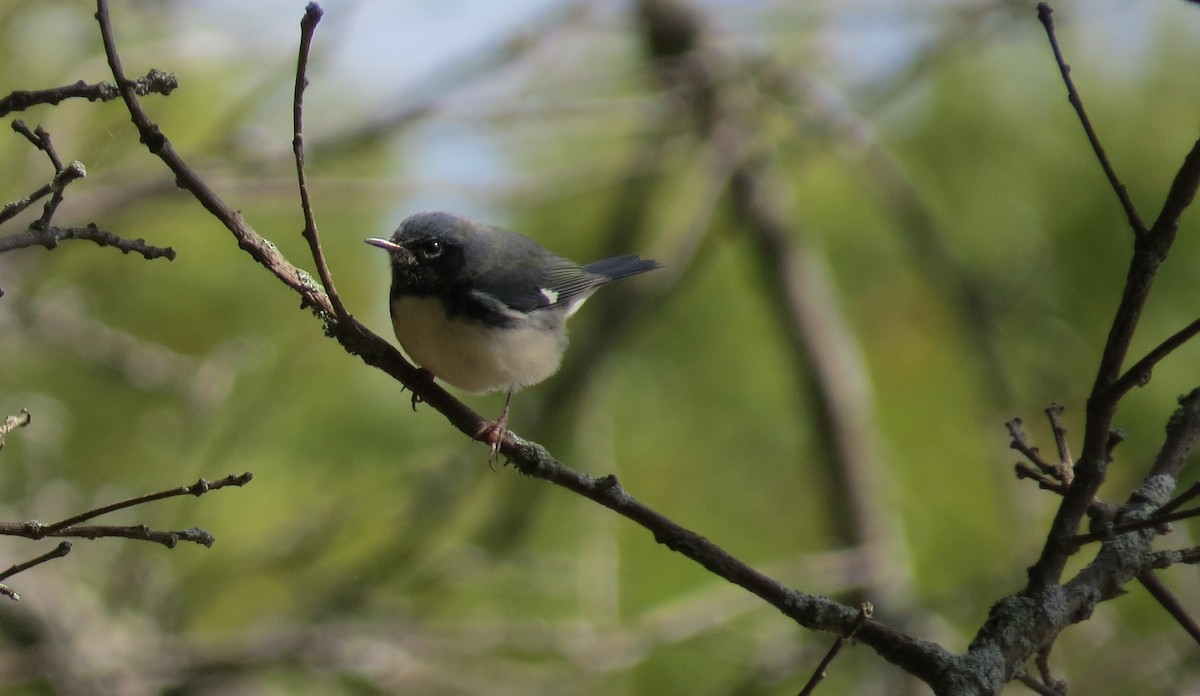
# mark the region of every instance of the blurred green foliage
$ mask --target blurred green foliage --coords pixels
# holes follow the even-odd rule
[[[829,643],[658,545],[641,528],[545,483],[486,468],[485,453],[385,377],[343,353],[289,292],[253,262],[138,143],[121,103],[68,102],[15,115],[46,127],[64,160],[82,160],[89,177],[70,186],[57,223],[100,227],[179,251],[176,261],[147,261],[79,241],[0,256],[0,412],[32,411],[33,424],[9,436],[0,460],[0,501],[5,519],[51,521],[117,498],[252,470],[251,486],[126,510],[109,521],[163,528],[205,527],[219,539],[214,548],[163,548],[118,540],[80,541],[72,555],[11,579],[23,602],[2,607],[3,662],[23,660],[39,645],[53,668],[0,668],[3,693],[137,693],[135,682],[168,693],[796,693]],[[705,6],[726,56],[751,56],[729,80],[753,100],[756,145],[770,155],[799,234],[828,263],[838,301],[865,355],[884,461],[877,463],[911,586],[910,606],[878,607],[924,637],[961,651],[995,599],[1023,585],[1057,500],[1014,476],[1003,421],[1018,414],[1046,454],[1054,447],[1040,410],[1060,401],[1074,435],[1122,280],[1132,237],[1068,104],[1034,12],[989,5],[985,22],[946,43],[917,43],[928,59],[871,75],[870,90],[848,79],[822,47],[845,28],[837,8]],[[310,173],[322,238],[342,297],[356,317],[388,336],[385,259],[360,241],[392,230],[401,215],[457,198],[583,262],[613,244],[664,260],[669,269],[637,281],[648,302],[607,326],[631,295],[598,296],[574,321],[572,359],[587,365],[570,385],[554,379],[515,397],[514,430],[548,444],[569,466],[618,477],[641,500],[793,587],[846,598],[856,587],[836,570],[831,483],[814,449],[810,401],[763,281],[761,262],[722,193],[712,198],[713,156],[685,127],[661,123],[669,101],[656,87],[623,12],[595,9],[562,21],[520,56],[496,55],[497,71],[450,84],[410,123],[328,151],[319,148],[376,120],[398,85],[347,81],[314,58]],[[117,3],[114,13],[129,73],[155,67],[179,73],[178,92],[144,99],[154,118],[208,182],[298,265],[309,267],[289,150],[290,47],[268,61],[234,47],[212,50],[182,22],[183,4]],[[1150,220],[1195,133],[1200,93],[1190,87],[1200,55],[1198,8],[1063,4],[1058,13],[1065,47],[1092,117],[1141,214]],[[1197,648],[1147,595],[1135,588],[1058,641],[1052,663],[1080,694],[1174,694],[1200,685]],[[999,364],[984,361],[944,273],[914,249],[895,206],[872,181],[862,143],[823,123],[802,97],[775,94],[753,71],[764,63],[837,96],[832,112],[852,117],[929,210],[936,235],[987,299]],[[0,10],[0,93],[108,78],[86,3],[7,2]],[[1117,422],[1127,432],[1103,494],[1118,502],[1145,472],[1177,395],[1197,385],[1200,345],[1191,344],[1156,369],[1153,382],[1129,396]],[[1200,314],[1197,225],[1189,217],[1144,317],[1133,355],[1147,350]],[[842,653],[820,693],[908,693],[896,670],[862,647]],[[0,139],[0,188],[11,201],[52,177],[46,158],[13,133]],[[1101,39],[1127,16],[1141,23],[1134,65],[1109,55]],[[429,174],[426,157],[452,158],[459,173],[472,171],[471,142],[487,143],[486,168],[473,179]],[[1175,567],[1162,576],[1194,613],[1200,611],[1195,570]],[[955,16],[915,4],[906,22],[936,36]],[[47,550],[49,542],[2,541],[3,557],[17,563]],[[354,37],[320,28],[316,55]],[[646,211],[638,226],[613,229],[635,203]],[[501,397],[466,397],[483,414],[499,410]],[[1195,525],[1182,523],[1164,545],[1186,546]],[[595,357],[587,346],[612,331],[611,352]],[[652,146],[657,156],[634,172],[637,152]],[[40,205],[4,230],[8,234],[36,218]],[[276,17],[294,26],[301,4]]]

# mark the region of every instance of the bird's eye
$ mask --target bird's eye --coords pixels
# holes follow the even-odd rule
[[[420,256],[426,260],[430,260],[438,258],[444,251],[442,243],[436,240],[430,239],[421,241],[417,249]]]

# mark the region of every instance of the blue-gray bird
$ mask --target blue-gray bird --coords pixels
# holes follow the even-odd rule
[[[597,288],[615,280],[661,267],[656,261],[629,255],[610,258],[582,266],[550,252],[526,236],[447,212],[420,212],[405,219],[389,239],[371,238],[365,242],[389,251],[392,270],[390,312],[396,337],[411,360],[434,376],[467,392],[507,391],[503,413],[476,434],[488,442],[492,459],[496,457],[506,431],[509,406],[514,390],[539,383],[557,372],[568,341],[565,322]]]

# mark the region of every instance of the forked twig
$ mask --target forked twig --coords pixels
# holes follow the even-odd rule
[[[322,249],[308,190],[305,160],[303,126],[303,94],[308,83],[306,72],[312,41],[316,27],[324,13],[317,3],[312,2],[307,5],[301,24],[301,34],[294,91],[293,110],[293,123],[294,129],[293,148],[297,172],[298,184],[305,224],[303,235],[309,245],[320,279],[339,322],[349,326],[349,315],[335,288],[331,273]]]

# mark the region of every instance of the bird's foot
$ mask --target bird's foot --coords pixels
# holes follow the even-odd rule
[[[426,401],[422,395],[426,388],[434,382],[434,374],[425,368],[418,367],[414,376],[414,384],[412,390],[412,397],[411,402],[413,411],[415,412],[418,404]]]
[[[475,438],[488,444],[489,448],[489,465],[495,462],[498,458],[500,447],[508,431],[507,426],[507,413],[505,412],[501,417],[493,421],[485,422],[476,434]]]
[[[475,435],[475,439],[485,442],[489,445],[489,467],[497,460],[500,448],[508,431],[507,426],[507,420],[513,391],[509,390],[503,410],[499,417],[493,421],[485,422]]]

